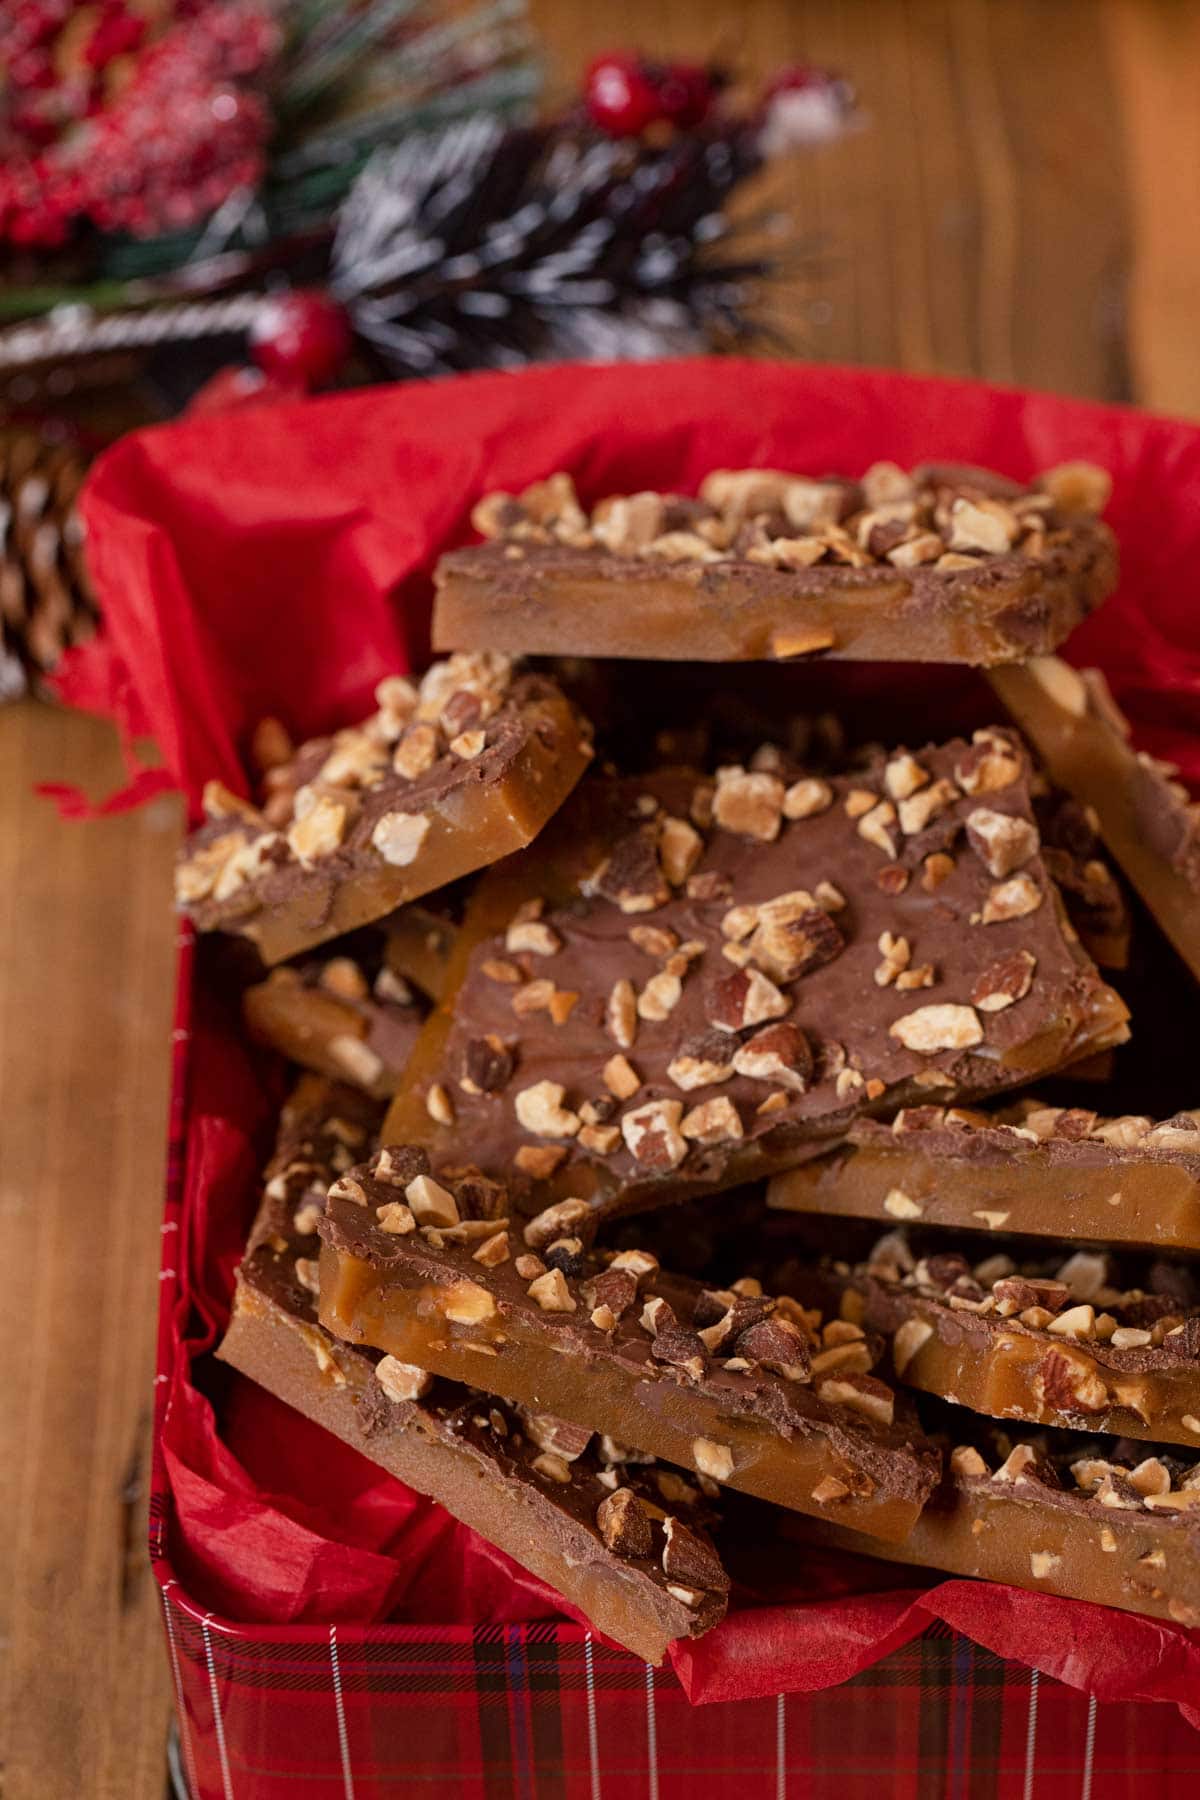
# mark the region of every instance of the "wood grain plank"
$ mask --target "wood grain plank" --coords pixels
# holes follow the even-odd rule
[[[1200,102],[1196,99],[1200,61],[1200,6],[1193,0],[1108,0],[1103,12],[1117,102],[1107,127],[1123,136],[1127,158],[1134,256],[1127,305],[1132,392],[1140,403],[1182,416],[1200,416],[1200,359],[1196,352],[1197,309],[1200,302],[1200,214],[1196,198],[1200,173]]]
[[[0,962],[0,1094],[4,1095],[0,1206],[9,1258],[0,1432],[0,1502],[7,1527],[0,1544],[0,1591],[6,1647],[0,1717],[5,1800],[161,1800],[168,1699],[159,1610],[145,1551],[145,1512],[174,947],[168,881],[178,816],[169,801],[119,819],[66,826],[31,790],[34,781],[54,777],[106,789],[121,779],[114,734],[97,721],[30,704],[0,709],[0,927],[7,950]]]

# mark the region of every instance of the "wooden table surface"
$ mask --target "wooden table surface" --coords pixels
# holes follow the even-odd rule
[[[174,936],[167,897],[177,813],[169,801],[105,822],[65,826],[31,788],[37,780],[73,780],[100,794],[120,782],[120,758],[106,726],[29,703],[0,711],[0,1200],[10,1258],[0,1434],[0,1635],[0,1786],[6,1800],[162,1800],[168,1691],[157,1604],[143,1546]],[[1194,181],[1200,164],[1200,110],[1195,103],[1200,4],[1187,0],[748,0],[726,7],[701,0],[535,0],[533,10],[562,88],[590,54],[633,43],[665,56],[724,54],[752,77],[793,59],[833,63],[858,84],[868,122],[859,134],[771,174],[772,191],[826,247],[822,274],[800,274],[777,309],[803,355],[1015,381],[1200,416],[1200,363],[1193,338],[1200,251]]]

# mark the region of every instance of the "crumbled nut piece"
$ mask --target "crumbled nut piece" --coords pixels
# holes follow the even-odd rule
[[[740,1330],[736,1308],[731,1330],[736,1334],[735,1348],[738,1355],[798,1383],[806,1383],[815,1366],[808,1342],[796,1324],[789,1319],[778,1314],[769,1317],[751,1316],[751,1322]]]
[[[888,827],[894,824],[897,816],[896,809],[890,800],[882,800],[858,820],[857,829],[859,835],[893,860],[896,854],[896,839]]]
[[[394,866],[407,866],[414,861],[429,831],[430,821],[426,815],[393,812],[384,814],[377,823],[372,833],[372,843],[386,862]]]
[[[943,852],[934,852],[924,858],[922,866],[921,886],[925,892],[935,892],[954,871],[955,864],[951,856]]]
[[[704,841],[697,830],[685,820],[668,815],[660,825],[659,854],[666,879],[675,887],[683,886],[703,853]]]
[[[990,554],[1002,554],[1011,547],[1019,531],[1019,522],[1011,508],[996,500],[984,499],[974,502],[959,496],[952,501],[950,509],[951,530],[949,540],[950,549],[960,551],[980,551]]]
[[[1044,1409],[1062,1413],[1091,1413],[1105,1410],[1110,1402],[1105,1383],[1090,1360],[1064,1350],[1053,1349],[1043,1359],[1035,1379],[1035,1391]]]
[[[897,937],[890,931],[884,931],[877,941],[882,960],[873,972],[874,983],[879,986],[887,986],[894,982],[899,974],[908,967],[911,959],[911,947],[906,937]]]
[[[903,1321],[892,1338],[892,1352],[893,1364],[897,1377],[902,1377],[915,1356],[933,1335],[933,1326],[925,1319],[915,1316]]]
[[[425,1370],[403,1362],[391,1355],[384,1355],[375,1368],[375,1376],[380,1387],[389,1400],[398,1403],[418,1400],[430,1391],[433,1384],[433,1376]]]
[[[348,814],[346,805],[327,796],[318,796],[302,815],[297,817],[287,833],[287,842],[294,855],[307,867],[323,856],[331,855],[342,843]]]
[[[687,1091],[703,1086],[719,1084],[730,1079],[734,1072],[733,1047],[728,1032],[713,1030],[685,1042],[668,1065],[667,1074],[674,1084]]]
[[[707,1145],[727,1141],[735,1141],[743,1137],[743,1128],[737,1109],[727,1097],[722,1096],[701,1103],[686,1114],[679,1125],[680,1133],[685,1139]]]
[[[928,784],[931,779],[929,773],[914,756],[905,751],[892,758],[887,764],[884,771],[884,783],[891,798],[896,801],[903,801]]]
[[[441,1296],[440,1309],[444,1317],[451,1322],[466,1324],[476,1324],[484,1322],[493,1317],[496,1311],[495,1302],[486,1289],[471,1281],[460,1279]]]
[[[921,789],[899,804],[899,818],[901,829],[906,836],[917,835],[960,797],[953,781],[942,778]]]
[[[1021,759],[1013,742],[1004,734],[986,728],[973,734],[972,744],[955,766],[954,777],[963,791],[971,795],[997,791],[1012,784],[1021,775]]]
[[[505,948],[510,954],[527,953],[545,957],[554,956],[562,949],[562,939],[551,926],[540,920],[516,920],[508,926],[505,939]]]
[[[1020,873],[990,888],[980,918],[984,925],[1003,922],[1029,915],[1040,907],[1044,898],[1043,891],[1036,881],[1026,873]]]
[[[1032,857],[1039,849],[1039,833],[1032,821],[984,807],[977,807],[967,816],[966,823],[968,841],[991,875],[999,879],[1006,877]]]
[[[1062,1559],[1059,1555],[1046,1551],[1035,1551],[1030,1554],[1030,1566],[1033,1577],[1039,1580],[1050,1578],[1061,1565]]]
[[[717,1481],[726,1481],[733,1470],[734,1460],[731,1448],[699,1436],[692,1442],[692,1460],[697,1471]]]
[[[640,1018],[649,1022],[660,1022],[668,1018],[682,996],[682,984],[679,976],[664,970],[650,978],[637,998],[637,1013]]]
[[[647,955],[659,959],[667,958],[678,946],[679,941],[676,933],[670,929],[648,925],[636,925],[629,928],[629,937],[636,947]]]
[[[893,1188],[888,1193],[883,1202],[883,1210],[892,1217],[905,1220],[911,1220],[923,1217],[924,1207],[914,1200],[901,1189]]]
[[[1077,1338],[1093,1337],[1096,1320],[1094,1308],[1087,1304],[1079,1304],[1071,1307],[1054,1317],[1046,1329],[1055,1334]]]
[[[783,815],[790,821],[798,821],[812,817],[827,810],[833,801],[833,790],[827,782],[818,778],[803,778],[789,786],[784,793],[782,804]]]
[[[416,1222],[414,1214],[410,1207],[399,1202],[388,1202],[376,1208],[376,1217],[381,1230],[391,1234],[406,1235],[415,1230]],[[421,1176],[420,1180],[428,1180]]]
[[[646,1557],[651,1553],[652,1537],[650,1521],[638,1497],[629,1488],[618,1488],[601,1502],[597,1510],[596,1523],[606,1547],[615,1554],[627,1557]]]
[[[1105,509],[1111,496],[1112,480],[1108,472],[1097,466],[1083,461],[1075,461],[1058,465],[1040,476],[1039,485],[1049,496],[1057,507],[1066,512],[1080,511],[1098,515]]]
[[[735,1032],[781,1017],[790,1009],[790,1002],[768,978],[756,969],[747,968],[735,972],[716,983],[712,994],[711,1023],[721,1030]]]
[[[508,1260],[510,1254],[508,1234],[506,1230],[501,1230],[488,1237],[473,1253],[473,1259],[485,1267],[495,1267]]]
[[[495,1034],[487,1037],[469,1040],[464,1050],[463,1065],[464,1078],[471,1083],[474,1091],[480,1093],[498,1092],[506,1085],[512,1074],[514,1063],[511,1052]]]
[[[664,1522],[665,1542],[662,1557],[663,1571],[668,1578],[702,1590],[723,1591],[728,1585],[725,1573],[712,1547],[673,1516],[668,1515]]]
[[[531,1461],[530,1466],[533,1471],[554,1482],[563,1485],[569,1484],[572,1478],[569,1464],[560,1456],[552,1452],[543,1452]]]
[[[794,1024],[788,1022],[769,1025],[738,1048],[733,1059],[733,1067],[738,1073],[751,1079],[775,1082],[797,1093],[805,1092],[812,1078],[814,1063],[811,1047],[805,1034]]]
[[[818,1386],[818,1397],[829,1404],[840,1405],[857,1412],[879,1425],[891,1426],[894,1416],[894,1394],[886,1384],[869,1375],[861,1374],[823,1379]]]
[[[452,1102],[445,1088],[439,1083],[432,1083],[426,1092],[426,1109],[431,1119],[436,1123],[444,1125],[453,1125],[455,1116]]]
[[[498,983],[515,985],[522,982],[523,976],[521,969],[515,964],[499,959],[492,959],[483,962],[481,966],[483,974],[489,979]]]
[[[653,1169],[674,1169],[684,1160],[688,1147],[678,1128],[683,1110],[680,1102],[659,1100],[649,1102],[623,1115],[620,1122],[625,1143],[637,1161]]]
[[[754,927],[748,946],[751,956],[767,974],[779,981],[791,981],[815,967],[833,960],[844,949],[845,941],[840,930],[823,907],[814,905],[812,896],[802,890],[796,890],[762,903],[757,907]]]
[[[311,1236],[316,1232],[319,1221],[323,1214],[323,1209],[313,1201],[306,1201],[295,1210],[292,1221],[293,1231],[300,1236]]]
[[[535,1300],[541,1309],[550,1312],[570,1313],[577,1309],[577,1303],[570,1293],[561,1269],[552,1268],[533,1279],[526,1292]]]
[[[633,1274],[636,1280],[652,1274],[660,1268],[658,1259],[650,1252],[643,1249],[619,1251],[611,1259],[609,1268],[626,1271]]]
[[[955,1446],[951,1453],[950,1465],[954,1474],[960,1478],[987,1476],[988,1471],[987,1465],[977,1449],[968,1445]]]
[[[360,1086],[371,1088],[384,1075],[385,1066],[382,1058],[360,1038],[351,1034],[339,1033],[330,1039],[327,1046],[329,1054],[346,1076]]]
[[[486,733],[481,727],[459,733],[451,740],[449,746],[451,753],[463,760],[473,760],[481,754],[486,745]]]
[[[721,929],[723,937],[739,942],[751,935],[758,921],[758,906],[742,904],[728,909],[721,920]]]
[[[342,1176],[329,1187],[329,1200],[347,1200],[364,1207],[367,1203],[366,1192],[357,1180],[348,1176]]]
[[[606,1029],[610,1035],[624,1051],[632,1048],[636,1037],[638,1010],[637,999],[633,985],[627,978],[621,978],[614,985],[609,996],[606,1009]]]
[[[618,1053],[609,1059],[602,1072],[603,1081],[609,1092],[620,1100],[631,1098],[638,1090],[641,1085],[641,1078],[625,1056]]]
[[[525,1407],[520,1407],[520,1417],[527,1436],[538,1449],[559,1455],[566,1463],[574,1463],[587,1449],[594,1435],[590,1429],[547,1413],[537,1412]]]
[[[412,781],[429,771],[437,760],[439,752],[438,732],[434,725],[427,723],[415,723],[405,729],[393,755],[392,764],[394,771],[405,779]]]
[[[522,1280],[529,1281],[544,1273],[546,1266],[539,1257],[533,1254],[526,1253],[517,1257],[514,1262],[514,1270]]]
[[[946,1050],[968,1048],[980,1043],[984,1032],[972,1007],[948,1003],[925,1006],[898,1018],[889,1028],[889,1034],[913,1052],[930,1055]]]
[[[835,1091],[838,1099],[845,1100],[854,1098],[865,1086],[864,1078],[857,1069],[846,1067],[837,1072],[835,1083]]]
[[[1037,959],[1027,950],[1019,950],[991,965],[979,976],[971,995],[972,1003],[980,1010],[988,1013],[1003,1010],[1026,996],[1030,992]]]
[[[763,773],[751,773],[737,766],[718,770],[713,806],[714,822],[723,829],[764,842],[775,841],[781,828],[784,791],[783,784],[776,777]]]
[[[591,1220],[591,1210],[586,1201],[578,1198],[568,1198],[551,1205],[529,1220],[524,1228],[524,1241],[532,1250],[540,1250],[557,1238],[578,1228]]]
[[[617,1147],[620,1142],[621,1134],[618,1127],[587,1124],[582,1127],[577,1140],[580,1146],[590,1152],[605,1156],[610,1155]]]
[[[581,1121],[578,1114],[562,1106],[565,1091],[562,1084],[544,1080],[516,1093],[514,1105],[517,1118],[522,1128],[537,1136],[564,1138],[573,1137],[579,1130]]]
[[[847,1485],[835,1476],[827,1475],[820,1480],[812,1491],[811,1498],[820,1505],[831,1504],[846,1497],[850,1491]]]
[[[523,1145],[518,1148],[514,1156],[514,1165],[519,1171],[535,1180],[544,1180],[552,1176],[565,1159],[568,1153],[565,1147],[550,1145]]]
[[[511,1005],[513,1012],[521,1018],[540,1011],[548,1011],[555,992],[554,983],[548,978],[539,978],[523,983],[512,996]]]

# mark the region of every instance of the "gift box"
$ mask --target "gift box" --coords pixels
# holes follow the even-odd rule
[[[797,1559],[736,1600],[725,1623],[654,1671],[565,1616],[558,1598],[440,1511],[212,1361],[283,1086],[281,1069],[240,1041],[231,997],[209,978],[187,930],[181,933],[169,1189],[163,1228],[151,1555],[160,1582],[185,1778],[196,1800],[367,1795],[422,1781],[462,1795],[647,1796],[874,1792],[1009,1795],[1178,1792],[1200,1762],[1200,1633],[1045,1595],[829,1556]],[[378,679],[426,655],[431,570],[440,551],[469,539],[469,509],[482,492],[569,468],[586,500],[645,486],[691,489],[712,466],[857,472],[875,458],[979,462],[1018,477],[1080,456],[1109,468],[1124,568],[1119,594],[1071,639],[1070,658],[1104,667],[1142,746],[1200,778],[1200,631],[1185,575],[1200,552],[1200,430],[1134,413],[968,384],[726,359],[623,368],[554,368],[399,387],[193,420],[125,438],[96,465],[82,503],[106,623],[99,639],[64,665],[62,697],[113,716],[128,743],[131,782],[110,808],[180,785],[194,813],[207,777],[246,791],[244,755],[252,727],[269,713],[303,736],[362,716]],[[901,689],[929,712],[975,679],[964,671],[895,666],[830,675],[828,692]],[[151,732],[164,766],[139,764],[133,740]],[[84,810],[78,795],[56,791],[66,812]]]

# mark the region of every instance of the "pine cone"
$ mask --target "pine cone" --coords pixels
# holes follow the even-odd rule
[[[30,679],[52,672],[66,647],[86,641],[95,629],[97,609],[83,554],[83,530],[74,504],[86,469],[86,459],[75,446],[57,441],[37,426],[0,426],[0,698],[10,697]]]

